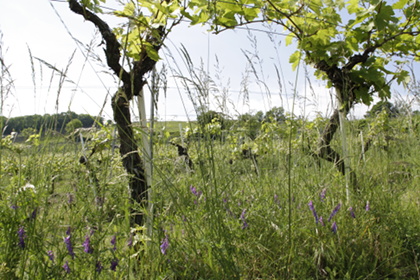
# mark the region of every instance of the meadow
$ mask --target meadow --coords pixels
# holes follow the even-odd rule
[[[9,136],[2,139],[0,165],[1,185],[0,252],[0,279],[419,279],[420,233],[419,144],[418,117],[402,116],[388,121],[387,129],[374,130],[377,119],[347,122],[347,147],[348,161],[357,175],[357,186],[348,186],[345,178],[328,162],[318,160],[309,154],[304,144],[315,139],[322,124],[322,119],[310,121],[288,119],[282,124],[265,124],[254,141],[244,136],[244,129],[203,133],[199,137],[188,138],[187,128],[190,124],[182,122],[183,130],[181,135],[178,124],[170,126],[158,125],[153,148],[153,175],[150,208],[137,210],[144,212],[149,222],[146,226],[130,227],[130,205],[126,174],[121,166],[118,151],[110,146],[91,156],[87,164],[79,164],[79,157],[86,153],[81,144],[56,135],[34,135],[24,142],[14,144]],[[113,127],[105,126],[85,146],[86,150],[104,139],[113,137]],[[192,169],[187,166],[171,142],[182,143],[189,148],[189,154],[194,165]],[[374,140],[371,148],[361,157],[361,130]],[[249,148],[256,154],[255,160],[241,156],[240,149]]]

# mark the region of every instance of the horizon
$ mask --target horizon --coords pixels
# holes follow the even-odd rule
[[[160,53],[162,60],[157,63],[160,70],[165,64],[168,83],[166,93],[161,92],[158,104],[157,116],[161,119],[174,121],[196,119],[196,111],[192,102],[196,96],[188,96],[181,80],[175,78],[180,74],[185,77],[189,75],[184,62],[185,58],[180,54],[180,46],[185,46],[196,69],[213,78],[215,91],[210,92],[208,103],[210,109],[218,110],[233,116],[260,111],[267,111],[274,107],[283,107],[285,111],[311,119],[320,114],[326,118],[331,114],[336,102],[333,91],[327,88],[325,82],[315,79],[312,67],[302,64],[296,71],[292,71],[288,56],[295,50],[295,45],[285,47],[281,32],[274,27],[267,28],[261,25],[253,25],[251,29],[228,30],[217,35],[207,32],[206,27],[193,26],[183,23],[171,32],[164,47]],[[3,35],[3,53],[6,64],[11,65],[9,70],[14,81],[14,92],[6,101],[1,114],[7,116],[20,116],[38,114],[52,114],[69,110],[81,114],[100,115],[106,119],[113,119],[110,103],[110,97],[117,89],[118,83],[106,64],[101,44],[101,38],[92,24],[83,20],[68,9],[67,3],[59,2],[22,0],[3,2],[4,8],[0,10],[1,19],[0,30]],[[370,107],[358,105],[349,113],[349,118],[361,118]],[[393,86],[391,102],[408,96],[404,88]],[[147,116],[150,116],[150,94],[145,87],[146,106]],[[66,73],[65,80],[52,70],[52,67]],[[116,26],[117,21],[109,16],[103,16],[111,25]],[[133,119],[137,117],[136,106],[133,101],[131,108]],[[252,67],[258,68],[258,80]],[[413,67],[413,71],[420,68],[417,62]],[[86,48],[90,48],[92,52],[86,54]],[[105,5],[112,7],[114,1]],[[275,76],[278,69],[281,77]],[[379,101],[376,97],[372,105]],[[253,60],[247,61],[246,55]],[[28,19],[23,22],[20,18]]]

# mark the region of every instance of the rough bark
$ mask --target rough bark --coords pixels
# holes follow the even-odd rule
[[[127,173],[131,175],[129,183],[132,201],[139,203],[141,207],[145,207],[145,203],[147,202],[147,185],[143,162],[138,151],[138,147],[135,140],[130,117],[129,102],[126,98],[124,93],[120,89],[114,96],[112,100],[112,107],[114,114],[114,119],[117,124],[117,129],[120,141],[120,153],[123,165]],[[134,209],[132,211],[132,221],[139,225],[143,224],[143,216]]]
[[[340,68],[335,65],[330,66],[324,60],[315,65],[316,68],[325,72],[336,90],[337,97],[340,107],[335,109],[320,137],[318,143],[318,151],[316,155],[318,157],[333,163],[336,168],[344,175],[346,174],[346,168],[345,163],[339,153],[332,148],[331,143],[336,132],[340,125],[340,109],[344,116],[348,116],[347,115],[356,102],[355,91],[363,87],[369,87],[364,84],[358,84],[353,81],[350,76],[350,70],[358,63],[363,63],[368,57],[368,53],[366,52],[362,55],[354,55],[344,67]],[[348,165],[347,168],[350,173],[350,182],[354,187],[357,184],[356,175]]]
[[[134,96],[139,94],[145,83],[144,77],[146,73],[152,70],[156,62],[149,57],[145,51],[140,53],[140,60],[133,62],[132,71],[127,72],[120,63],[121,53],[121,46],[108,24],[96,15],[79,4],[78,0],[69,0],[70,9],[77,14],[81,15],[86,20],[91,22],[97,27],[101,34],[106,45],[104,50],[106,57],[108,66],[112,69],[114,73],[122,82],[122,86],[112,98],[112,107],[120,141],[120,153],[125,171],[130,175],[129,184],[132,202],[140,204],[144,208],[147,201],[147,185],[143,161],[140,156],[137,144],[134,137],[129,106],[129,102]],[[144,224],[143,217],[133,206],[132,213],[132,224]],[[149,36],[146,40],[155,46],[156,51],[160,50],[161,42],[157,42],[155,37]],[[163,35],[164,27],[159,27],[153,34]]]
[[[77,14],[83,16],[85,20],[92,22],[99,30],[106,44],[106,48],[104,50],[107,59],[107,63],[109,67],[113,70],[115,75],[119,77],[122,81],[124,85],[130,85],[131,81],[130,74],[124,70],[119,61],[121,56],[120,51],[121,46],[115,36],[108,24],[96,15],[79,4],[77,0],[69,0],[69,6],[72,11]]]
[[[341,157],[339,153],[334,150],[331,146],[332,140],[339,126],[339,111],[337,108],[333,113],[329,120],[320,137],[318,144],[318,151],[317,156],[328,161],[333,163],[342,174],[345,175],[345,167],[344,162]]]
[[[370,85],[366,83],[358,83],[352,80],[351,75],[351,71],[356,65],[365,63],[373,52],[387,41],[392,40],[393,37],[389,37],[386,41],[367,47],[362,54],[356,54],[350,57],[345,65],[340,68],[336,64],[331,65],[324,60],[319,61],[311,58],[311,53],[307,52],[306,54],[310,60],[317,61],[315,64],[315,68],[324,72],[336,90],[337,96],[339,103],[339,108],[335,109],[318,142],[318,151],[317,156],[333,163],[344,176],[346,172],[346,167],[344,162],[339,153],[332,149],[331,142],[340,124],[339,118],[341,109],[344,116],[346,116],[357,101],[356,96],[356,90],[369,89]],[[352,183],[356,185],[356,177],[354,172],[349,167]]]
[[[355,173],[350,166],[346,166],[344,161],[338,152],[333,149],[331,145],[332,140],[340,124],[339,117],[340,112],[337,108],[333,113],[328,122],[323,132],[320,137],[318,144],[318,153],[314,155],[323,159],[333,163],[339,172],[344,176],[346,173],[346,167],[349,172],[350,178],[350,184],[355,188],[357,184],[357,178]]]
[[[188,153],[188,148],[182,146],[182,145],[172,142],[169,143],[177,147],[179,157],[184,159],[185,164],[188,166],[190,171],[193,171],[194,169],[194,165]]]

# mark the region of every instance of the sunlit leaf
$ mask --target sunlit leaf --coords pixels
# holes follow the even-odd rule
[[[374,18],[375,27],[380,31],[384,29],[388,26],[390,22],[394,20],[393,16],[394,14],[392,7],[387,5],[382,2],[379,3],[376,9],[377,14]]]
[[[285,40],[286,46],[290,45],[290,43],[291,45],[294,38],[295,37],[293,33],[289,33],[286,37]]]
[[[346,3],[348,3],[348,5],[347,9],[349,13],[349,14],[353,14],[359,12],[360,10],[359,4],[359,0],[350,0]]]
[[[410,81],[411,80],[409,72],[405,70],[403,70],[399,72],[397,76],[397,80],[398,84],[400,84],[407,85]]]
[[[160,59],[158,52],[151,44],[146,43],[145,46],[145,47],[147,54],[152,60],[157,61]]]
[[[398,1],[392,5],[392,8],[397,9],[401,9],[406,6],[406,5],[408,1],[409,0],[400,0]]]
[[[296,51],[290,56],[289,61],[292,65],[293,72],[294,71],[295,71],[300,62],[301,57],[301,53],[300,51]]]

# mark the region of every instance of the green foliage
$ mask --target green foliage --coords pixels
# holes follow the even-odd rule
[[[3,136],[1,140],[0,141],[1,146],[0,144],[1,149],[5,148],[10,149],[14,146],[12,146],[13,143],[12,138],[9,134],[8,136],[4,137]]]
[[[86,8],[95,12],[102,12],[102,8],[101,10],[100,5],[101,2],[104,3],[107,1],[105,0],[80,0],[81,5]]]
[[[281,107],[274,107],[265,113],[264,120],[266,122],[274,122],[281,123],[285,121],[286,119],[285,112],[283,108]]]
[[[254,114],[250,113],[239,115],[235,126],[236,128],[236,132],[240,134],[243,137],[248,137],[254,140],[257,138],[260,133],[264,133],[269,123],[275,123],[280,124],[285,122],[286,118],[283,107],[273,107],[268,111],[264,114],[262,111],[258,111],[258,112]]]
[[[75,113],[70,111],[52,115],[46,114],[42,116],[40,115],[33,115],[17,117],[11,118],[6,121],[2,122],[3,125],[4,135],[9,135],[13,129],[17,132],[22,134],[25,129],[24,137],[28,137],[32,130],[44,133],[49,130],[54,130],[59,132],[63,132],[69,122],[75,119],[77,119],[82,123],[82,127],[86,127],[86,128],[94,126],[96,124],[103,124],[103,118],[101,117],[96,118],[87,114],[81,114],[79,115]]]
[[[387,101],[380,101],[374,105],[365,115],[365,117],[374,117],[379,114],[383,111],[390,117],[395,117],[399,115],[399,111],[391,102]]]
[[[37,130],[36,129],[32,127],[27,127],[29,128],[26,128],[21,131],[21,135],[25,138],[27,139],[32,135],[36,134],[37,132]]]
[[[197,167],[192,173],[173,168],[177,151],[164,140],[154,149],[153,210],[136,209],[151,219],[153,234],[146,233],[144,227],[129,227],[131,205],[127,185],[129,179],[114,148],[112,126],[105,126],[93,136],[91,146],[99,150],[81,165],[78,159],[87,152],[77,143],[58,144],[58,139],[46,139],[35,133],[24,145],[13,143],[10,136],[1,139],[0,176],[0,279],[138,279],[264,279],[415,279],[418,275],[420,217],[418,196],[419,168],[418,133],[413,130],[401,130],[398,145],[390,145],[387,150],[373,149],[364,161],[356,165],[360,187],[347,200],[342,187],[344,178],[326,163],[319,163],[301,147],[311,146],[327,120],[318,116],[313,122],[285,115],[282,108],[274,108],[264,119],[262,113],[241,116],[237,130],[228,132],[227,143],[206,136],[223,134],[230,127],[222,114],[210,111],[201,116],[197,131],[206,137],[189,140],[189,151]],[[193,13],[181,10],[197,24],[214,18],[215,30],[221,25],[229,27],[258,18],[260,9],[266,18],[281,23],[299,43],[300,54],[309,62],[345,66],[348,58],[366,47],[359,40],[364,38],[373,44],[384,43],[376,49],[402,51],[402,47],[381,40],[399,28],[396,13],[384,1],[371,1],[370,5],[361,5],[359,1],[261,1],[213,2],[198,0],[189,2]],[[126,17],[136,16],[133,21],[141,38],[144,26],[167,24],[158,14],[172,13],[179,8],[171,2],[150,2],[142,2],[155,16],[154,21],[139,23],[142,19],[136,2],[130,2],[120,15]],[[384,83],[385,63],[373,55],[370,60],[354,68],[351,76],[360,85],[367,84],[377,90]],[[397,118],[391,121],[383,110],[370,125],[376,135],[404,127],[404,120]],[[152,47],[127,34],[120,37],[130,41],[130,56],[137,60],[136,51]],[[343,29],[338,11],[345,8],[355,17],[348,31]],[[258,156],[258,161],[240,157],[244,150],[250,150]],[[369,103],[369,90],[360,89],[358,99]],[[400,0],[393,4],[393,9],[403,9],[412,2]],[[98,9],[98,0],[81,2],[89,9]],[[232,148],[239,152],[235,164],[229,164]],[[405,17],[417,17],[417,9],[403,11]],[[358,135],[350,129],[349,138],[357,144]],[[350,150],[349,159],[355,159],[358,154]],[[156,54],[149,50],[147,56],[157,59]],[[406,161],[401,170],[396,162]],[[59,127],[57,119],[53,127]],[[68,115],[68,120],[77,119]]]
[[[188,3],[188,9],[184,10],[184,15],[191,20],[192,24],[204,24],[211,20],[212,20],[214,24],[213,28],[217,30],[219,25],[223,27],[235,27],[243,20],[250,21],[256,18],[259,14],[261,9],[265,4],[261,1],[251,1],[247,0],[231,1],[228,2],[218,1],[211,3],[207,1],[199,0],[193,0]]]
[[[331,71],[334,68],[343,70],[357,87],[355,101],[369,105],[372,100],[372,94],[376,92],[380,98],[390,97],[389,76],[400,84],[406,85],[409,80],[409,73],[400,67],[394,67],[394,62],[403,64],[405,59],[411,56],[418,58],[419,52],[417,45],[419,40],[418,20],[420,15],[417,1],[407,1],[403,0],[393,3],[385,1],[312,1],[308,2],[294,1],[268,1],[250,0],[244,1],[238,0],[211,4],[206,4],[202,1],[190,1],[189,6],[189,15],[193,24],[210,22],[213,29],[217,32],[240,25],[263,21],[280,25],[287,31],[286,46],[296,39],[298,50],[292,54],[289,60],[295,69],[301,59],[317,69],[315,76],[327,80],[330,86],[336,86],[347,81],[338,81]]]
[[[74,132],[77,128],[81,128],[83,126],[82,122],[78,119],[74,119],[67,123],[65,129],[68,134],[70,134]]]
[[[217,118],[213,118],[210,122],[204,123],[202,123],[197,126],[193,128],[191,126],[187,126],[184,131],[185,138],[189,141],[191,141],[195,139],[206,138],[217,139],[221,139],[222,134],[223,130],[223,126],[224,122],[222,122]]]
[[[300,148],[302,134],[314,139],[326,120],[320,117],[312,122],[288,116],[284,123],[263,122],[260,134],[254,141],[248,138],[242,141],[233,129],[228,135],[225,143],[205,137],[189,142],[189,152],[197,168],[191,173],[173,167],[178,152],[167,142],[158,143],[154,150],[153,221],[154,234],[149,236],[142,227],[129,227],[128,179],[111,145],[103,146],[101,152],[93,154],[86,165],[79,164],[78,159],[83,153],[81,145],[76,143],[58,144],[51,139],[41,138],[37,147],[31,141],[22,146],[12,142],[9,137],[3,138],[0,162],[0,212],[0,277],[5,279],[38,277],[42,279],[55,278],[92,279],[135,278],[139,275],[146,279],[174,278],[189,279],[311,279],[315,278],[326,279],[409,279],[417,277],[417,267],[414,261],[420,254],[418,239],[420,213],[418,209],[419,157],[417,133],[406,130],[400,132],[399,145],[390,145],[388,150],[372,149],[366,155],[366,161],[357,165],[361,187],[347,202],[342,188],[343,178],[328,164],[316,164],[315,160]],[[103,128],[96,133],[91,145],[112,142],[112,126]],[[292,170],[284,166],[290,133],[297,142],[292,145]],[[251,159],[241,157],[241,148],[251,149],[257,155],[256,168]],[[289,171],[293,175],[293,200],[288,200],[286,179]],[[391,130],[402,127],[406,120],[399,117],[387,123]],[[73,260],[64,241],[70,235],[75,256]],[[318,216],[323,218],[323,224],[315,219],[308,205],[311,200]],[[228,164],[234,145],[239,151],[233,164]],[[288,210],[291,209],[291,236],[288,235]],[[341,207],[329,222],[329,217],[340,202]],[[87,236],[93,251],[85,252]],[[25,232],[23,236],[24,249],[18,232],[22,227]],[[166,239],[169,244],[162,255],[161,246]],[[358,139],[357,131],[349,131],[350,138]],[[111,263],[118,259],[116,271],[111,270]],[[71,272],[66,274],[63,265],[67,262]],[[331,227],[335,221],[338,232],[333,233]],[[54,260],[49,260],[48,251],[54,253]],[[103,268],[100,273],[97,269],[98,260]],[[367,200],[371,209],[365,211]],[[356,218],[351,217],[350,206]],[[111,244],[114,234],[116,245]],[[404,160],[405,164],[395,164]]]
[[[264,117],[262,111],[258,112],[254,115],[250,113],[240,115],[238,118],[237,122],[238,130],[243,131],[243,136],[246,136],[252,139],[255,139],[258,135],[260,131],[262,123]]]
[[[180,1],[165,1],[148,0],[144,1],[131,1],[125,4],[123,10],[113,12],[116,16],[129,19],[129,23],[113,30],[115,34],[121,43],[127,56],[137,61],[142,61],[146,55],[156,62],[160,59],[158,52],[159,47],[161,46],[167,33],[161,34],[160,30],[163,30],[169,26],[168,20],[178,20],[181,9]]]
[[[26,141],[26,143],[28,143],[36,147],[40,145],[40,134],[31,134]]]
[[[200,113],[197,117],[197,121],[199,125],[204,126],[210,123],[214,120],[220,123],[223,123],[225,120],[225,118],[222,113],[217,112],[212,110],[207,110],[209,111],[204,111]]]
[[[387,111],[385,110],[381,110],[376,114],[374,119],[373,120],[370,125],[370,129],[368,135],[369,139],[372,139],[373,145],[378,146],[387,147],[388,143],[389,133],[391,129],[389,122],[389,115]]]

